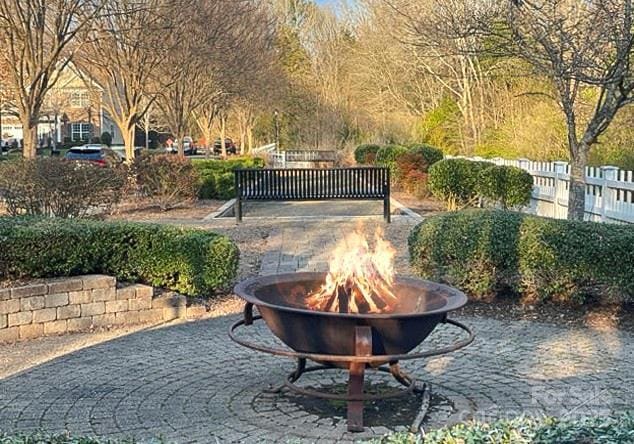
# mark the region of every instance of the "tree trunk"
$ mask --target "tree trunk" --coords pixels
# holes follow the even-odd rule
[[[253,132],[252,128],[249,128],[248,131],[247,136],[248,134],[248,153],[252,153],[253,147]]]
[[[225,138],[226,130],[226,118],[222,116],[221,121],[220,135],[221,141],[221,155],[222,159],[227,157],[226,144]]]
[[[124,131],[122,131],[122,135],[124,143],[124,147],[126,156],[126,163],[130,164],[134,161],[135,155],[134,143],[135,141],[135,129],[133,125],[131,128],[129,127]]]
[[[245,154],[246,136],[246,132],[243,130],[241,130],[240,139],[240,154],[241,156]]]
[[[576,149],[572,157],[571,163],[570,176],[569,196],[568,203],[568,220],[584,220],[585,208],[586,180],[585,170],[587,163],[587,158],[589,147],[582,144]]]
[[[27,159],[33,159],[36,157],[37,141],[37,123],[34,127],[32,124],[32,119],[30,116],[26,116],[22,119],[23,135],[23,157]]]
[[[178,155],[181,157],[185,157],[184,148],[184,137],[185,137],[183,132],[179,132],[179,134],[177,134],[178,146]]]

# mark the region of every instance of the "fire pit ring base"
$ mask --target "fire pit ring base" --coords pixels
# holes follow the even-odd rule
[[[448,346],[416,353],[385,355],[372,355],[372,326],[357,326],[355,330],[355,355],[337,355],[314,353],[308,353],[256,344],[238,337],[235,332],[240,327],[251,325],[262,317],[253,315],[253,303],[246,302],[244,312],[244,318],[234,323],[229,332],[230,338],[237,343],[253,350],[297,359],[297,368],[286,379],[283,385],[268,392],[279,393],[283,388],[287,388],[299,394],[327,399],[347,401],[348,405],[348,430],[352,432],[360,432],[364,430],[363,419],[363,405],[364,401],[399,397],[417,390],[415,380],[400,369],[399,361],[442,355],[468,346],[476,337],[469,327],[459,322],[444,317],[441,322],[455,326],[467,333],[468,337]],[[341,368],[342,364],[349,369],[348,395],[331,394],[303,388],[294,384],[304,373]],[[391,373],[397,381],[407,388],[402,390],[380,395],[368,395],[363,392],[364,373],[368,367],[384,372]],[[429,406],[430,388],[425,384],[422,389],[423,395],[423,403],[412,429],[418,431]],[[322,364],[317,366],[305,367],[308,359]],[[387,362],[390,368],[381,365]]]
[[[298,370],[302,365],[303,367],[298,377],[297,369],[289,374],[283,384],[267,391],[269,393],[279,393],[285,388],[299,394],[328,400],[351,401],[374,401],[399,397],[413,393],[423,393],[425,389],[417,386],[418,381],[408,376],[399,368],[398,363],[394,363],[387,367],[384,366],[373,368],[373,370],[392,374],[397,381],[406,388],[383,394],[335,394],[312,389],[303,388],[294,383],[305,373],[332,370],[342,370],[341,368],[328,365],[318,365],[307,367],[304,364],[298,363]],[[397,370],[401,376],[403,375],[408,379],[400,379],[394,374]]]
[[[295,384],[303,374],[312,372],[332,370],[342,370],[339,366],[325,365],[306,366],[306,359],[300,358],[297,363],[297,368],[288,375],[283,385],[266,391],[274,394],[280,393],[286,389],[304,396],[314,397],[329,400],[347,401],[352,408],[352,413],[349,409],[348,430],[354,432],[364,431],[363,422],[362,407],[364,401],[376,401],[400,397],[414,393],[420,395],[422,400],[416,417],[410,428],[410,432],[424,434],[422,423],[429,409],[431,402],[431,385],[426,383],[419,386],[418,381],[402,370],[397,362],[390,363],[389,367],[382,366],[373,368],[373,370],[391,374],[397,382],[407,388],[400,390],[395,390],[389,393],[370,395],[363,393],[350,393],[342,395],[304,388]],[[360,405],[361,409],[354,410],[354,404]]]
[[[229,337],[235,342],[243,346],[253,350],[278,356],[282,356],[292,358],[304,358],[317,362],[348,363],[382,364],[389,362],[418,359],[444,355],[461,349],[472,343],[476,336],[469,327],[455,320],[444,318],[440,323],[452,325],[464,331],[468,335],[467,338],[457,341],[451,345],[421,352],[400,354],[384,355],[370,355],[366,356],[352,355],[335,355],[315,353],[298,352],[293,350],[274,347],[254,343],[238,337],[235,332],[241,327],[252,325],[256,321],[261,320],[262,316],[252,314],[253,304],[246,303],[244,313],[244,319],[238,321],[233,324],[229,331]]]

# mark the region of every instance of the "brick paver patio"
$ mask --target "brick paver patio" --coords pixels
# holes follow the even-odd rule
[[[353,436],[345,431],[345,407],[339,403],[307,399],[290,393],[270,394],[262,390],[278,384],[293,367],[293,362],[246,350],[227,339],[227,331],[236,314],[202,321],[143,331],[71,353],[0,381],[0,430],[9,431],[41,429],[111,437],[162,438],[169,442],[344,442],[381,435],[389,430],[403,429],[415,418],[418,401],[415,397],[366,406],[367,431]],[[634,406],[634,335],[626,332],[559,327],[548,323],[461,317],[478,332],[476,342],[462,351],[423,362],[409,362],[403,366],[418,378],[433,384],[434,401],[427,427],[471,416],[484,420],[521,414],[570,416],[604,414]],[[329,249],[354,224],[298,223],[273,231],[262,264],[262,273],[325,268]],[[346,381],[342,373],[320,379],[314,373],[301,378],[305,385],[338,387]],[[423,346],[449,342],[454,333],[442,326]],[[272,341],[265,328],[261,327],[247,334],[260,341]],[[384,385],[392,383],[384,375],[370,375],[370,380]],[[393,229],[408,229],[412,222],[398,218]],[[404,251],[397,260],[406,261]]]

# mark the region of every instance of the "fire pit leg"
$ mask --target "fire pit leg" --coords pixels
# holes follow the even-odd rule
[[[425,386],[423,383],[423,387],[418,386],[415,379],[413,378],[400,368],[398,361],[389,363],[390,372],[396,381],[404,386],[408,387],[414,383],[413,391],[418,394],[423,394],[425,391]]]
[[[296,368],[293,373],[290,374],[287,379],[287,382],[282,384],[278,386],[274,386],[270,385],[269,388],[264,390],[265,393],[273,394],[277,394],[282,392],[288,385],[288,383],[293,383],[299,379],[304,372],[306,368],[306,364],[307,360],[304,358],[298,358]]]
[[[358,363],[352,362],[349,366],[348,396],[363,396],[364,374],[366,363]],[[367,326],[357,326],[355,329],[355,356],[370,356],[372,352],[372,334],[371,327]],[[363,419],[363,401],[348,401],[347,410],[347,427],[349,432],[361,432],[364,430]]]
[[[306,368],[306,359],[304,358],[298,358],[297,362],[297,366],[295,371],[289,379],[289,382],[294,382],[298,380],[304,372]]]

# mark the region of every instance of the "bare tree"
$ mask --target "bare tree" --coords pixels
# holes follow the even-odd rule
[[[589,2],[553,0],[512,0],[507,8],[507,22],[510,28],[516,54],[531,64],[537,72],[550,78],[558,95],[557,100],[565,115],[568,132],[568,145],[571,159],[570,188],[568,211],[568,219],[582,220],[585,212],[585,170],[591,148],[608,128],[619,110],[634,100],[634,72],[631,65],[632,50],[634,43],[632,0],[600,0]]]
[[[213,147],[213,140],[215,136],[215,127],[218,114],[222,105],[222,92],[218,90],[217,91],[213,98],[203,105],[194,110],[193,115],[194,120],[199,130],[206,142],[207,154],[210,154],[210,151]]]
[[[532,69],[532,73],[519,70],[518,75],[530,74],[549,80],[553,91],[551,97],[556,100],[566,119],[568,146],[571,163],[568,218],[578,220],[583,219],[585,210],[585,171],[590,151],[607,129],[619,111],[634,100],[634,77],[631,65],[631,58],[634,41],[632,0],[599,0],[590,2],[571,0],[434,0],[430,19],[424,22],[412,20],[413,29],[417,32],[456,39],[471,39],[474,45],[461,49],[461,54],[485,54],[490,57],[513,57],[523,61]],[[402,3],[408,0],[383,0],[390,3],[394,9],[406,14]]]
[[[23,155],[28,158],[34,158],[36,154],[37,128],[47,93],[54,87],[63,72],[85,39],[85,34],[102,7],[99,0],[0,0],[0,44],[6,50],[0,51],[3,63],[8,69],[8,78],[17,110],[23,127],[24,146]]]
[[[103,106],[122,133],[127,160],[131,161],[135,157],[134,142],[136,125],[155,101],[159,93],[173,82],[174,76],[159,75],[173,44],[174,39],[167,38],[169,34],[177,32],[178,24],[174,11],[191,10],[186,7],[188,0],[105,0],[104,13],[91,29],[90,40],[82,49],[78,62],[81,70],[97,82],[103,90]],[[170,66],[175,73],[180,67]]]

